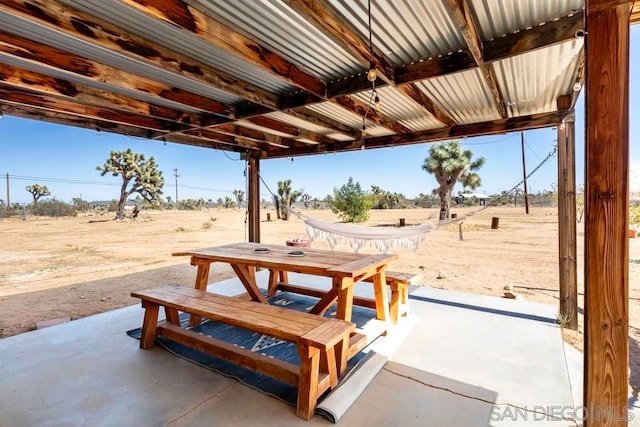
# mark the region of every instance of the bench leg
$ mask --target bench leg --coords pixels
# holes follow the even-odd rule
[[[321,372],[328,373],[330,380],[330,387],[331,389],[335,388],[338,384],[337,365],[335,347],[331,347],[325,352],[321,352]]]
[[[153,347],[155,341],[157,326],[159,309],[159,305],[143,300],[142,305],[145,310],[145,312],[140,343],[140,348],[144,349]]]
[[[337,372],[338,376],[342,376],[345,373],[349,357],[349,335],[342,340],[342,341],[337,343],[335,347],[336,357],[336,362]]]
[[[297,416],[306,420],[308,420],[313,417],[318,396],[317,395],[319,376],[319,364],[320,354],[319,350],[301,343],[298,347],[298,353],[301,361],[300,366],[300,373],[298,389],[297,406]]]

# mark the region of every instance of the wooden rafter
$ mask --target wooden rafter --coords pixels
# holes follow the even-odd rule
[[[66,126],[70,126],[94,130],[99,127],[100,131],[151,139],[160,134],[147,129],[125,125],[112,122],[96,120],[88,118],[60,112],[45,110],[36,107],[4,104],[1,110],[6,114],[17,117],[48,122]],[[184,135],[166,136],[166,141],[207,148],[230,150],[240,152],[247,150],[234,145],[220,144],[209,139],[206,140],[194,138]]]
[[[495,74],[492,68],[484,63],[482,44],[479,37],[478,33],[465,0],[446,0],[444,3],[449,10],[453,18],[461,32],[477,65],[481,70],[483,76],[493,96],[496,108],[502,118],[507,118],[507,113],[505,103],[498,87]]]
[[[402,133],[411,132],[409,129],[399,123],[388,118],[380,113],[372,106],[368,108],[367,104],[353,97],[347,96],[337,98],[332,101],[344,108],[362,117],[366,114],[366,119],[376,124],[377,125],[385,127],[397,133]]]
[[[0,4],[0,10],[57,31],[62,31],[70,35],[109,50],[123,53],[127,56],[159,67],[243,98],[255,103],[279,110],[279,98],[275,95],[220,71],[170,50],[154,42],[135,36],[99,19],[54,2],[42,0],[3,0]]]
[[[326,86],[323,81],[307,73],[294,64],[285,59],[274,52],[215,20],[182,0],[121,0],[125,3],[144,13],[155,17],[196,35],[211,44],[225,51],[233,54],[271,73],[303,90],[322,98],[326,97]]]
[[[568,17],[563,18],[528,29],[483,42],[482,60],[486,63],[503,59],[533,51],[537,49],[551,46],[555,44],[564,42],[575,38],[577,30],[584,30],[584,15],[581,11]]]
[[[380,78],[388,84],[394,84],[395,79],[394,74],[394,68],[390,61],[385,57],[374,51],[372,58],[370,50],[368,42],[359,35],[325,3],[320,0],[285,0],[286,4],[306,20],[322,30],[329,38],[360,61],[368,69],[371,61],[375,62],[377,71]],[[362,80],[370,84],[363,75]]]
[[[199,127],[212,124],[204,115],[185,112],[163,106],[151,104],[143,101],[72,82],[64,79],[53,77],[4,64],[0,64],[0,86],[26,90],[31,92],[63,99],[68,99],[80,104],[108,108],[176,122]],[[218,116],[215,121],[219,122],[222,118]],[[232,119],[223,119],[227,122]]]
[[[109,66],[105,64],[82,57],[23,38],[0,31],[0,55],[66,71],[98,82],[105,83],[157,97],[166,99],[218,115],[231,118],[235,115],[233,107],[200,95],[175,88],[168,85]]]
[[[439,108],[425,93],[413,84],[404,85],[400,86],[397,88],[414,101],[425,111],[433,116],[447,127],[451,127],[456,125],[456,122]]]
[[[80,104],[72,101],[47,95],[38,94],[22,90],[14,89],[0,88],[0,103],[22,106],[33,106],[48,111],[73,114],[82,117],[124,125],[148,129],[153,131],[164,132],[187,129],[191,128],[191,126],[159,119],[144,115],[136,115],[116,110]]]
[[[464,136],[482,136],[558,125],[562,121],[565,111],[552,112],[490,121],[472,124],[458,125],[451,127],[420,131],[381,137],[365,138],[365,149],[382,148],[392,146],[401,146],[419,143],[426,143],[458,138]],[[263,153],[263,157],[273,158],[312,154],[318,154],[336,151],[350,151],[362,149],[362,141],[347,141],[345,142],[337,142],[330,146],[320,144],[304,149],[274,150],[269,153]]]

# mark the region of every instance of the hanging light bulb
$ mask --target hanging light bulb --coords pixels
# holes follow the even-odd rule
[[[4,119],[4,115],[1,109],[0,110],[0,120],[3,119]]]
[[[375,62],[371,61],[369,69],[367,73],[367,77],[368,81],[373,82],[377,79],[377,73],[376,66]]]
[[[101,135],[101,131],[99,127],[97,127],[96,130],[96,135],[99,136]]]
[[[377,93],[376,91],[374,101],[374,105],[376,110],[380,110],[380,99]]]

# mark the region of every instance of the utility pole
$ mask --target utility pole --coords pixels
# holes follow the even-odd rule
[[[174,168],[175,186],[175,209],[177,212],[178,208],[178,176],[179,178],[178,169],[176,168]]]
[[[6,173],[6,189],[7,201],[6,201],[8,210],[10,207],[10,184],[9,173]]]
[[[523,179],[524,187],[524,192],[525,208],[526,214],[529,214],[528,194],[527,191],[527,177],[525,159],[524,133],[525,132],[521,131],[521,135],[522,157],[522,161],[523,169],[524,181]]]

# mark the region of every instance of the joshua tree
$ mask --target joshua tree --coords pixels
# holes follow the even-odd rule
[[[276,209],[279,209],[280,217],[284,220],[289,220],[289,211],[285,208],[292,206],[295,202],[302,194],[302,192],[293,190],[293,192],[291,188],[291,180],[286,180],[282,181],[278,181],[278,198],[276,201]]]
[[[125,218],[124,206],[129,196],[137,192],[145,200],[152,204],[161,203],[162,188],[164,184],[164,179],[153,156],[146,160],[143,154],[133,153],[130,148],[125,151],[112,151],[105,164],[96,168],[103,176],[110,172],[113,176],[121,176],[123,181],[120,192],[120,196],[115,219],[121,219]]]
[[[241,205],[244,201],[245,193],[243,190],[235,189],[233,191],[233,195],[235,196],[237,204],[237,206],[239,209]]]
[[[33,198],[33,205],[35,206],[40,198],[51,194],[47,186],[42,186],[38,184],[32,184],[34,185],[29,185],[25,187],[26,191],[27,191],[32,194]]]
[[[438,195],[440,199],[440,220],[447,219],[450,217],[450,213],[451,193],[456,183],[460,181],[464,187],[469,187],[474,190],[480,186],[481,182],[479,175],[470,171],[476,171],[484,164],[485,160],[482,156],[475,160],[472,160],[473,154],[471,150],[464,150],[456,140],[450,142],[436,145],[432,145],[429,151],[429,157],[425,158],[422,168],[426,171],[434,175],[439,184],[438,188],[434,190],[434,194]]]

